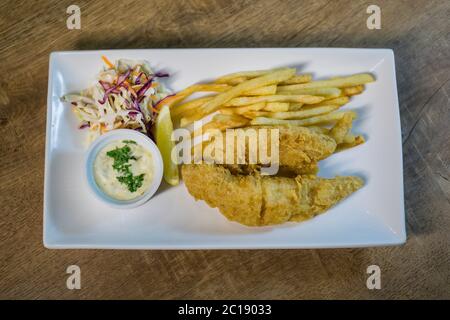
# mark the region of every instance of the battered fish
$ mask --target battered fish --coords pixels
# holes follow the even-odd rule
[[[336,144],[335,140],[326,134],[322,134],[304,127],[292,127],[276,126],[262,127],[250,127],[231,130],[230,131],[242,130],[245,134],[248,130],[275,129],[279,130],[279,165],[282,170],[298,174],[316,174],[318,169],[317,162],[326,158],[332,154],[336,148]],[[249,141],[247,138],[245,146],[245,165],[229,165],[229,168],[233,171],[243,170],[248,173],[248,168],[256,167],[252,164],[249,164]],[[270,134],[267,134],[267,144],[259,144],[259,133],[253,142],[258,148],[259,153],[262,147],[267,148],[266,154],[270,157],[271,151]],[[225,154],[224,143],[221,148],[216,149],[213,158],[216,163],[223,163],[219,159],[226,159]],[[234,152],[235,158],[237,153],[237,144],[234,142]],[[226,134],[222,133],[221,139],[226,143]],[[262,164],[258,156],[256,166]]]
[[[362,178],[352,176],[329,179],[320,178],[312,175],[298,176],[294,178],[266,176],[262,176],[256,172],[251,175],[236,175],[231,173],[229,169],[222,166],[201,164],[202,165],[182,165],[182,172],[183,179],[190,194],[196,199],[205,201],[212,207],[217,207],[224,216],[231,220],[249,226],[259,226],[279,224],[289,221],[300,221],[309,219],[325,211],[363,186]]]

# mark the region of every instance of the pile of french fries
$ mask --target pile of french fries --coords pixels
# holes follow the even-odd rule
[[[213,83],[195,84],[170,97],[165,104],[169,104],[172,120],[181,127],[186,127],[196,121],[214,113],[212,120],[202,127],[202,132],[206,133],[209,129],[224,129],[251,126],[304,126],[321,133],[326,134],[335,139],[338,146],[337,151],[358,145],[364,142],[364,137],[351,134],[352,121],[356,118],[356,112],[339,110],[349,102],[351,96],[363,93],[365,84],[375,81],[374,77],[370,74],[361,74],[324,80],[314,81],[310,74],[297,74],[297,70],[293,68],[282,68],[271,70],[243,71],[226,75],[218,78]],[[184,102],[189,96],[197,92],[213,92],[214,94],[194,99]]]

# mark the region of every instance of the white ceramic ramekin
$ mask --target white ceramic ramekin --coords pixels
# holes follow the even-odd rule
[[[116,208],[132,208],[140,206],[149,200],[156,192],[162,180],[163,174],[163,162],[161,154],[155,143],[147,136],[137,131],[128,129],[117,129],[102,135],[93,142],[87,151],[86,160],[86,175],[88,183],[95,195],[101,200]],[[152,182],[144,194],[133,199],[129,200],[118,200],[109,196],[102,191],[97,184],[94,177],[94,162],[99,151],[100,151],[109,143],[118,140],[133,140],[145,148],[151,153],[154,164],[154,174]]]

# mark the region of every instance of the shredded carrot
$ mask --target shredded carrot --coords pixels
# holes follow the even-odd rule
[[[123,83],[128,89],[134,97],[137,97],[137,95],[135,91],[132,87],[128,82],[128,81],[125,80]]]
[[[108,60],[106,56],[102,55],[101,58],[106,65],[110,68],[114,68],[114,64],[113,64]]]
[[[159,113],[159,110],[158,110],[152,106],[151,105],[151,110],[156,113]]]

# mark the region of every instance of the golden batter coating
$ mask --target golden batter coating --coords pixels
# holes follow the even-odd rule
[[[201,164],[203,165],[183,165],[182,170],[183,179],[190,194],[197,200],[204,200],[212,207],[217,207],[224,216],[231,220],[249,226],[259,226],[279,224],[289,221],[302,221],[313,217],[325,211],[363,186],[363,181],[358,177],[336,177],[332,179],[325,179],[312,175],[298,176],[294,178],[284,177],[262,176],[257,172],[249,175],[232,174],[229,169],[222,166]]]
[[[271,147],[270,134],[266,130],[267,143],[260,143],[260,139],[259,130],[263,129],[267,130],[272,129],[278,130],[279,135],[279,165],[283,170],[298,174],[313,174],[317,172],[317,165],[318,161],[322,160],[333,154],[336,148],[336,143],[334,139],[327,135],[316,132],[305,127],[292,127],[276,126],[266,127],[263,126],[259,127],[251,127],[227,130],[237,136],[238,129],[243,135],[250,136],[247,130],[255,130],[257,134],[255,135],[254,146],[258,153],[264,148],[264,153],[271,159]],[[252,167],[261,165],[263,163],[258,155],[255,163],[249,162],[249,139],[247,138],[245,142],[245,163],[240,163],[240,165],[230,164],[229,167],[232,171],[241,170],[247,171],[246,166]],[[226,159],[225,154],[227,139],[225,133],[221,133],[220,139],[223,143],[220,148],[215,149],[213,156],[215,163],[222,164],[224,160],[219,159]],[[237,153],[237,143],[234,141],[234,163],[238,163],[236,157]]]

